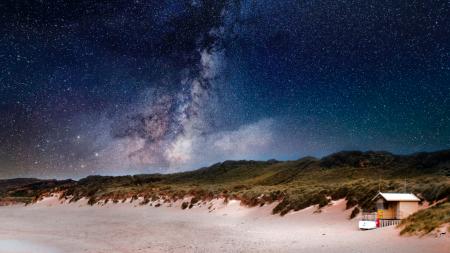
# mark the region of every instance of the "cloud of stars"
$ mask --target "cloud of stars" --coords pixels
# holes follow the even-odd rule
[[[0,2],[0,178],[18,177],[77,178],[91,174],[111,175],[179,171],[192,169],[229,159],[294,159],[310,155],[318,157],[341,150],[385,150],[396,153],[409,153],[450,148],[450,26],[448,1],[418,2],[378,1],[249,1],[245,0],[143,1],[7,1]]]

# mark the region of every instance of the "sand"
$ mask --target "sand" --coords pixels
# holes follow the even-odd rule
[[[446,235],[438,238],[430,236],[419,237],[399,237],[397,228],[391,227],[368,231],[358,231],[357,220],[348,220],[349,212],[344,210],[345,202],[341,200],[317,213],[317,208],[312,207],[281,217],[269,214],[273,206],[250,208],[242,207],[238,201],[231,201],[226,205],[220,199],[185,210],[179,208],[181,201],[171,204],[165,204],[160,207],[141,206],[136,203],[107,204],[102,206],[87,206],[85,200],[69,204],[60,204],[56,198],[47,198],[37,204],[26,206],[10,206],[0,207],[0,253],[24,253],[119,252],[123,253],[130,252],[320,252],[375,252],[379,253],[400,252],[450,252],[450,237]]]

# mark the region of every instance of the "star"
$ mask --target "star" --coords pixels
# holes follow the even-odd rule
[[[108,1],[93,4],[88,1],[74,1],[70,4],[51,1],[23,1],[19,3],[2,5],[0,51],[0,177],[35,177],[47,172],[50,179],[53,175],[73,178],[90,175],[92,169],[105,175],[161,172],[190,170],[231,159],[296,159],[300,156],[322,156],[345,149],[364,150],[384,150],[401,154],[450,148],[450,68],[448,26],[448,4],[436,4],[429,1],[406,1],[393,5],[370,1],[338,1],[331,5],[325,1],[252,1],[181,1]]]

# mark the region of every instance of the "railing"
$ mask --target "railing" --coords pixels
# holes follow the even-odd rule
[[[380,227],[384,227],[396,225],[400,224],[401,220],[399,219],[380,219],[379,222],[380,222],[379,225]]]
[[[399,219],[379,219],[379,227],[384,227],[397,225],[401,223],[401,220]],[[376,221],[377,219],[377,213],[375,212],[363,212],[360,220],[365,221]]]

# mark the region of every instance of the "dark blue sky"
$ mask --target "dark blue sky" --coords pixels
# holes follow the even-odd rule
[[[204,1],[30,1],[0,1],[0,177],[36,176],[41,177],[79,177],[91,174],[123,174],[176,171],[195,168],[228,159],[295,159],[306,155],[321,156],[341,150],[387,150],[398,154],[450,148],[450,7],[448,1]]]

